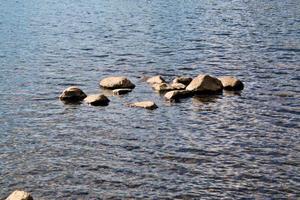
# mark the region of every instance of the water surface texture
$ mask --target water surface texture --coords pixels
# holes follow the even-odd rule
[[[102,0],[25,0],[0,0],[0,199],[4,198],[15,189],[23,189],[32,193],[36,199],[171,199],[296,199],[300,196],[300,13],[300,2],[296,0]],[[160,74],[170,81],[177,75],[195,76],[201,73],[210,74],[214,76],[231,75],[239,77],[245,84],[245,90],[239,95],[228,93],[216,96],[183,99],[180,103],[167,103],[144,82],[140,77]],[[85,105],[64,105],[57,98],[63,89],[75,84],[89,94],[101,92],[98,82],[101,78],[112,75],[126,75],[136,84],[136,90],[123,97],[109,97],[111,101],[109,107],[93,107]],[[160,108],[153,111],[129,108],[124,104],[141,100],[154,100]]]

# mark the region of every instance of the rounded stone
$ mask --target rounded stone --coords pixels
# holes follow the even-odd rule
[[[223,88],[223,86],[220,80],[214,77],[207,75],[198,75],[197,77],[192,80],[190,84],[186,87],[186,90],[191,91],[197,94],[202,94],[213,93],[213,94],[221,92]]]
[[[244,85],[241,80],[237,79],[236,77],[230,76],[223,76],[218,78],[221,82],[223,86],[224,90],[233,90],[237,91],[238,90],[242,90],[244,89]]]
[[[108,105],[110,101],[105,95],[101,94],[93,94],[95,95],[90,95],[85,98],[84,101],[88,104],[92,105],[93,106],[106,106]]]
[[[88,96],[82,91],[82,90],[77,87],[73,86],[70,87],[64,90],[60,96],[59,95],[60,100],[64,101],[73,102],[81,101]]]
[[[141,101],[143,102],[138,102],[130,104],[128,105],[131,107],[145,108],[146,109],[153,110],[159,107],[153,102],[151,101]]]
[[[135,86],[128,78],[120,76],[121,77],[108,77],[101,80],[99,84],[100,84],[101,87],[109,89],[114,89],[127,88],[131,89],[135,88]]]
[[[159,75],[157,76],[153,76],[155,77],[148,78],[146,82],[150,84],[154,84],[165,83],[166,82],[163,78],[163,77]]]

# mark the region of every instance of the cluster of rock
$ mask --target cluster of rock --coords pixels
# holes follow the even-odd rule
[[[147,79],[146,82],[150,84],[154,90],[165,94],[164,96],[166,100],[177,100],[181,98],[191,97],[195,95],[210,94],[220,94],[223,90],[242,90],[244,87],[243,83],[238,79],[234,77],[230,76],[226,76],[218,78],[207,75],[199,75],[193,79],[189,77],[176,77],[171,83],[167,83],[162,76],[155,76]],[[83,101],[88,104],[95,106],[107,106],[110,101],[104,94],[97,94],[87,95],[80,89],[73,86],[68,88],[63,91],[59,98],[63,101],[69,103],[75,103]],[[132,91],[136,87],[128,78],[124,77],[108,77],[101,80],[99,84],[101,88],[112,90],[113,94],[118,95],[126,94]],[[137,107],[149,109],[156,109],[157,105],[151,101],[144,101],[142,102],[137,102],[129,104],[130,107]]]

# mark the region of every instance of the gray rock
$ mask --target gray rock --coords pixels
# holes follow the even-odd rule
[[[186,87],[189,83],[190,85],[190,83],[193,79],[189,77],[185,77],[179,76],[181,77],[176,77],[173,81],[173,83],[180,83],[185,85]]]
[[[81,101],[85,98],[86,98],[87,95],[80,89],[74,86],[70,87],[64,90],[60,96],[59,95],[60,100],[68,102],[76,102]]]
[[[33,200],[33,197],[28,193],[24,191],[18,190],[16,190],[7,197],[6,200]]]
[[[170,101],[171,100],[178,100],[182,98],[186,98],[192,96],[193,94],[193,92],[185,90],[177,90],[173,91],[170,91],[168,92],[164,95],[165,99]]]
[[[147,80],[146,82],[150,84],[154,84],[165,83],[166,82],[163,78],[162,76],[158,75],[159,76],[155,76],[148,79]]]
[[[132,89],[115,89],[114,91],[113,89],[113,94],[116,95],[121,95],[126,94],[132,91]]]
[[[232,90],[236,91],[239,90],[243,90],[244,88],[244,84],[240,80],[235,77],[231,76],[223,76],[218,78],[221,82],[223,86],[224,90]]]
[[[197,77],[192,80],[192,81],[186,88],[187,91],[191,91],[195,93],[196,94],[214,94],[222,92],[223,86],[220,80],[214,77],[212,77],[208,75],[198,75]]]
[[[138,102],[130,104],[128,105],[131,107],[145,108],[146,109],[153,110],[159,107],[153,102],[151,101],[144,101],[142,102]]]
[[[105,95],[101,94],[93,94],[95,95],[90,95],[85,98],[84,101],[88,104],[92,105],[93,106],[106,106],[108,105],[110,101]]]
[[[130,80],[125,77],[109,77],[102,79],[99,83],[101,87],[108,89],[115,89],[128,88],[132,89],[136,87],[135,86]]]

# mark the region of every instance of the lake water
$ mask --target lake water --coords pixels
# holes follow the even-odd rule
[[[0,0],[0,199],[4,198],[15,189],[22,189],[32,193],[35,199],[215,199],[296,199],[300,197],[300,3],[296,0],[137,0],[42,0]],[[217,96],[184,99],[178,103],[168,103],[140,79],[144,76],[162,75],[169,81],[177,75],[196,77],[200,72],[215,76],[234,75],[244,82],[245,88],[240,95],[229,93]],[[132,93],[121,97],[109,96],[111,101],[108,107],[93,107],[85,105],[65,105],[59,101],[58,96],[67,86],[76,85],[89,94],[101,92],[98,83],[102,78],[114,75],[126,75],[137,85]],[[152,111],[125,107],[125,103],[152,99],[160,107]]]

